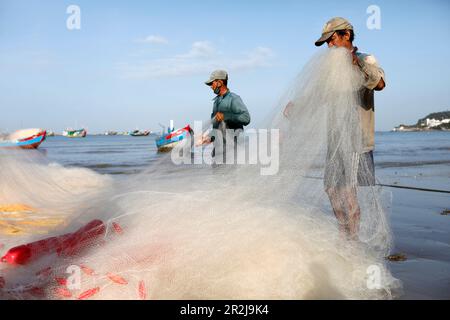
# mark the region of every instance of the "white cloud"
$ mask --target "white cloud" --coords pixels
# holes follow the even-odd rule
[[[168,44],[168,40],[165,38],[161,36],[155,35],[152,35],[148,36],[146,38],[137,40],[137,42],[143,43],[156,44]]]
[[[209,74],[212,70],[221,68],[230,71],[239,71],[270,67],[274,53],[270,48],[264,47],[258,47],[244,54],[233,55],[223,54],[213,46],[210,42],[204,41],[198,41],[193,43],[189,51],[183,54],[178,54],[168,58],[159,59],[143,60],[136,62],[129,62],[121,63],[117,65],[119,71],[123,78],[140,79],[187,76],[205,74]]]
[[[186,59],[207,58],[211,58],[215,55],[218,54],[217,50],[213,47],[211,43],[207,41],[198,41],[193,43],[189,52],[185,54],[177,55],[176,58]]]
[[[272,49],[265,47],[257,47],[251,51],[243,58],[230,61],[230,69],[239,70],[258,68],[265,67],[270,67],[270,61],[274,56]]]

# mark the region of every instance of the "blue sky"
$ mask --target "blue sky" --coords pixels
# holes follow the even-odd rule
[[[356,36],[355,44],[363,51],[374,54],[386,72],[387,88],[376,94],[376,130],[388,130],[400,123],[411,123],[431,112],[450,109],[450,46],[448,42],[450,27],[450,2],[446,0],[423,1],[274,1],[174,1],[26,0],[0,0],[0,130],[12,130],[27,127],[40,127],[60,131],[67,127],[84,126],[91,131],[145,129],[159,130],[158,122],[164,124],[174,118],[176,126],[208,118],[211,113],[213,93],[203,82],[214,68],[228,68],[230,75],[230,89],[242,96],[250,111],[255,125],[274,107],[289,82],[318,49],[314,45],[325,22],[333,16],[344,16],[354,24]],[[81,8],[81,30],[68,30],[66,9],[73,3]],[[369,5],[377,5],[381,11],[381,30],[369,30],[366,25],[369,15],[366,11]]]

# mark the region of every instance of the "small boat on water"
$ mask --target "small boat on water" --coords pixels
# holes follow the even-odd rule
[[[143,131],[138,130],[134,130],[134,131],[129,132],[129,135],[137,137],[138,136],[148,136],[150,133],[151,132],[147,130]]]
[[[25,149],[34,149],[38,148],[41,143],[45,140],[46,136],[46,132],[45,130],[33,128],[34,129],[27,129],[19,130],[9,135],[3,136],[5,137],[0,137],[0,148],[12,148],[17,147]]]
[[[84,129],[72,130],[74,129],[68,129],[64,130],[62,135],[66,137],[73,138],[82,138],[86,137],[87,133],[86,129],[82,128]]]
[[[155,140],[158,151],[159,152],[167,152],[173,149],[176,145],[177,144],[188,136],[193,134],[193,131],[189,125],[186,126],[186,127],[175,130],[169,127],[169,129],[167,133],[163,134],[158,138]]]

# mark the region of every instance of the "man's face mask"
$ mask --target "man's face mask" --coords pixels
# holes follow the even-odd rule
[[[213,90],[216,95],[219,95],[220,94],[220,90],[222,85],[220,81],[217,81],[214,89]]]

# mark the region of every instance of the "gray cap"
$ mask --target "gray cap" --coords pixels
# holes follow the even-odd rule
[[[208,80],[204,82],[207,86],[211,85],[213,81],[218,80],[228,80],[228,73],[224,70],[216,70],[212,72]]]
[[[350,23],[350,22],[345,19],[341,17],[335,17],[328,21],[324,26],[322,31],[322,35],[315,43],[316,46],[320,46],[325,42],[332,36],[334,32],[341,30],[353,30],[353,26]]]

